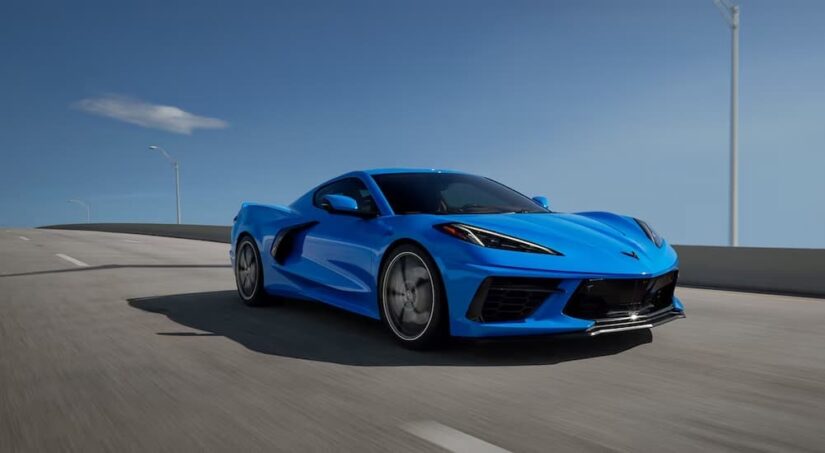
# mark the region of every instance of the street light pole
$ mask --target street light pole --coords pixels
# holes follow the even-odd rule
[[[729,0],[713,0],[731,29],[731,83],[730,106],[730,217],[729,246],[739,246],[738,229],[738,128],[739,116],[738,112],[739,56],[739,19],[740,7]]]
[[[180,185],[179,162],[171,157],[165,149],[160,146],[156,145],[149,146],[149,150],[158,150],[172,165],[175,171],[176,200],[176,223],[181,224],[180,192]]]
[[[176,220],[177,224],[181,224],[181,217],[180,194],[180,181],[179,166],[179,162],[175,161],[174,164],[175,173],[176,193]]]
[[[86,222],[90,224],[90,205],[80,200],[74,199],[70,199],[72,200],[67,200],[67,202],[77,204],[85,208],[86,212]]]

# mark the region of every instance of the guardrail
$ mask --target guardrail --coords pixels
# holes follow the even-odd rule
[[[680,285],[712,288],[825,297],[825,249],[802,249],[706,246],[676,245],[680,260]],[[150,235],[228,243],[230,239],[230,227],[209,225],[143,224],[109,223],[75,224],[40,227],[50,229],[82,230]]]

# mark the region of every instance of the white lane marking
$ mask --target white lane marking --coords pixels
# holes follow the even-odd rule
[[[416,436],[454,453],[509,453],[509,451],[467,434],[434,421],[420,421],[402,425],[402,429]]]
[[[67,255],[59,253],[55,255],[65,260],[80,267],[87,267],[90,265],[82,261],[76,259]]]
[[[134,243],[139,243],[141,242],[136,240],[130,239],[124,239],[125,242]]]
[[[28,237],[24,236],[19,236],[20,239],[24,241],[30,241],[30,239]]]

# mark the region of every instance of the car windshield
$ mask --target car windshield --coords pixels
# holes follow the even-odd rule
[[[373,175],[374,179],[396,214],[475,214],[518,213],[548,213],[549,211],[541,207],[527,197],[499,183],[484,177],[464,174],[446,173],[397,173]]]

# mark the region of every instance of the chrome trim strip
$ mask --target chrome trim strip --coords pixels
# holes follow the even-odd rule
[[[612,318],[603,318],[593,320],[597,323],[602,322],[635,321],[644,321],[653,318],[657,317],[673,310],[673,305],[671,305],[655,312],[636,316],[635,318],[632,316]]]
[[[668,313],[664,313],[658,316],[646,319],[622,323],[604,324],[600,325],[597,323],[584,332],[591,337],[606,333],[611,333],[634,330],[647,329],[678,319],[685,318],[684,312],[674,310],[670,310]]]
[[[589,334],[591,337],[607,333],[612,333],[626,331],[634,330],[647,329],[654,327],[653,324],[643,324],[641,325],[637,325],[626,327],[611,328],[596,330],[589,332]]]

